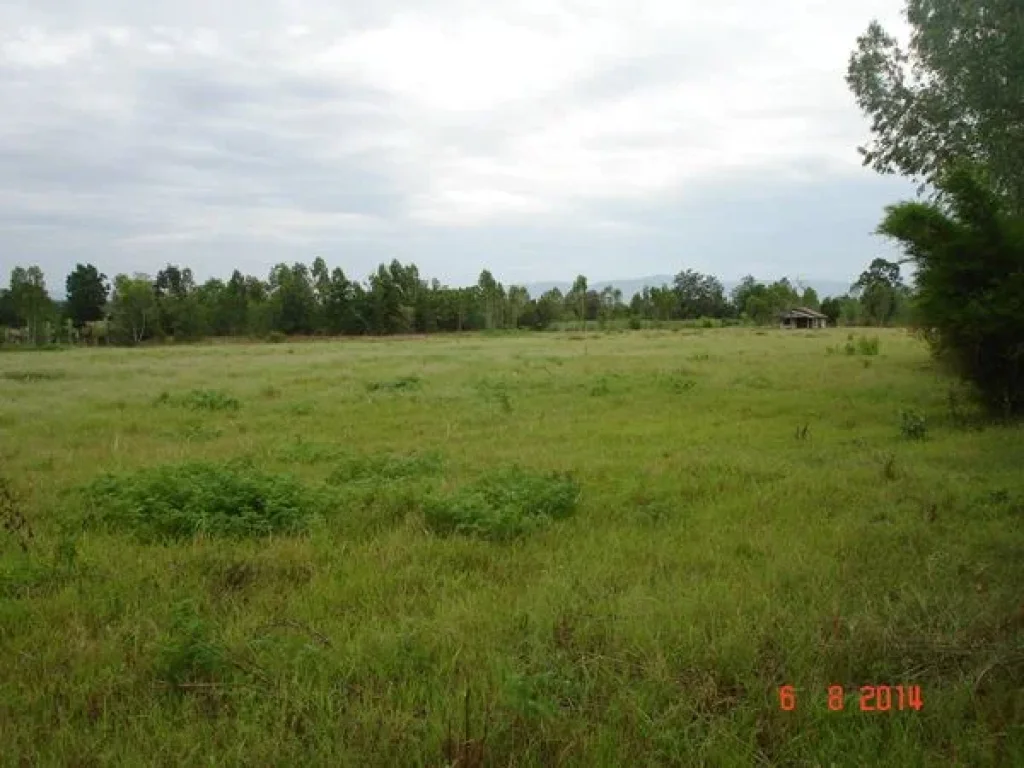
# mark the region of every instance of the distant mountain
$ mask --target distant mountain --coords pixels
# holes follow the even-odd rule
[[[674,275],[663,274],[638,278],[603,281],[590,284],[590,288],[599,292],[607,285],[622,291],[624,301],[628,302],[635,294],[639,293],[646,287],[656,287],[673,284]],[[835,280],[808,279],[799,281],[803,286],[814,288],[820,298],[842,295],[848,292],[850,283]],[[557,288],[565,294],[571,287],[571,281],[563,282],[539,282],[525,285],[532,297],[537,297],[549,290]],[[722,281],[728,295],[739,281]],[[758,278],[765,282],[771,282],[774,278],[770,279]]]

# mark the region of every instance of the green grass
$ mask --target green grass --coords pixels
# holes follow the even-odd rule
[[[690,328],[607,333],[473,335],[420,339],[70,350],[58,355],[0,355],[0,518],[0,764],[9,765],[718,765],[1011,765],[1024,763],[1024,435],[1018,427],[978,426],[917,342],[901,331],[878,331],[869,356],[827,353],[847,343],[847,332]],[[921,711],[860,712],[856,692],[864,685],[920,685]],[[827,711],[827,686],[847,687],[845,711]],[[795,687],[797,710],[780,710],[778,688]]]

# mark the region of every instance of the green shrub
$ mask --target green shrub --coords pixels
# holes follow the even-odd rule
[[[200,535],[235,538],[258,537],[277,533],[292,534],[306,530],[312,517],[320,507],[320,500],[288,475],[268,475],[240,465],[220,465],[205,463],[160,466],[130,474],[102,476],[80,490],[86,509],[86,522],[114,530],[130,531],[145,541],[181,540]]]
[[[204,390],[194,389],[183,394],[177,395],[172,395],[166,391],[156,398],[153,405],[166,405],[198,411],[238,411],[241,405],[238,399],[220,390]]]
[[[498,541],[513,539],[544,527],[556,520],[567,518],[574,512],[580,493],[579,485],[570,475],[557,473],[543,474],[531,472],[515,466],[489,474],[451,494],[428,497],[423,504],[427,526],[440,535],[462,534]]]
[[[158,679],[178,690],[183,685],[214,682],[229,672],[230,667],[225,648],[212,639],[212,627],[200,617],[196,609],[191,603],[185,602],[174,606],[171,626],[167,635],[161,642],[156,659],[154,672]]]
[[[900,428],[902,436],[907,439],[916,440],[924,440],[927,434],[927,428],[925,418],[920,414],[912,410],[902,410],[900,413],[901,423]]]
[[[857,351],[862,355],[879,355],[880,342],[879,337],[876,336],[872,337],[860,336],[857,341]]]
[[[287,341],[287,335],[282,332],[278,331],[271,331],[267,336],[267,341],[271,343],[282,343]]]

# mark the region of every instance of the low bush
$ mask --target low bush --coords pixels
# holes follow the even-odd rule
[[[880,341],[878,336],[868,337],[864,336],[860,336],[857,341],[857,352],[862,355],[879,355]]]
[[[904,438],[912,440],[924,440],[927,434],[927,427],[925,418],[920,414],[912,410],[902,410],[900,413],[901,422],[900,427],[901,433]]]
[[[440,535],[460,534],[498,541],[510,540],[547,526],[554,521],[569,517],[574,511],[580,495],[580,486],[570,475],[555,473],[544,474],[531,472],[515,466],[491,473],[451,494],[427,497],[423,506],[425,518],[429,528]]]
[[[81,489],[87,524],[131,532],[144,541],[182,540],[199,535],[236,538],[259,537],[277,533],[292,534],[306,531],[313,515],[321,509],[321,500],[290,476],[265,474],[241,465],[221,465],[205,463],[189,463],[156,467],[129,474],[102,476]]]

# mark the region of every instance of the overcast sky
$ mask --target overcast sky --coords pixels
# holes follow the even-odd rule
[[[0,284],[15,264],[42,266],[55,290],[76,261],[92,262],[105,272],[154,272],[168,262],[191,266],[198,277],[228,276],[233,268],[265,277],[272,263],[321,257],[361,279],[382,260],[416,261],[422,274],[452,283],[472,282],[485,266],[505,282],[636,277],[693,268],[733,280],[745,274],[846,280],[889,247],[871,234],[885,204],[913,194],[909,184],[862,169],[856,146],[868,139],[868,122],[857,109],[842,77],[856,38],[874,16],[897,31],[902,0],[590,0],[493,0],[487,3],[450,0],[255,0],[215,3],[204,0],[6,0],[0,14]]]

